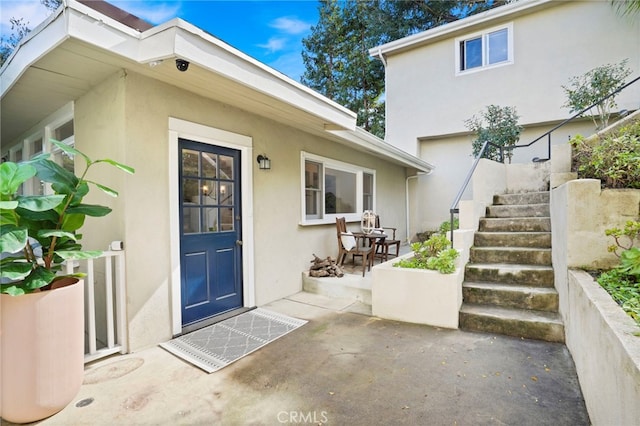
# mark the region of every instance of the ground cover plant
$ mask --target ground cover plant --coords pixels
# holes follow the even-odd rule
[[[578,178],[589,178],[601,180],[603,186],[607,188],[631,188],[640,189],[640,120],[636,120],[612,133],[605,134],[594,139],[586,139],[578,134],[570,142],[573,148],[573,161],[572,170],[578,173]]]
[[[412,243],[411,246],[414,256],[407,259],[402,259],[392,265],[396,267],[435,270],[444,274],[450,274],[455,272],[455,260],[459,255],[458,251],[450,247],[450,240],[443,234],[435,233],[426,241]]]
[[[606,230],[606,235],[614,238],[615,243],[609,247],[609,251],[614,253],[620,260],[619,266],[611,270],[603,272],[597,277],[597,281],[612,297],[622,308],[640,327],[640,221],[627,221],[624,228],[614,228]]]

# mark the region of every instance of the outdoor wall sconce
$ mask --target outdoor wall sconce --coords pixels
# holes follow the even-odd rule
[[[258,163],[261,170],[270,170],[271,168],[271,163],[269,158],[265,155],[260,154],[262,155],[258,155],[257,160]]]

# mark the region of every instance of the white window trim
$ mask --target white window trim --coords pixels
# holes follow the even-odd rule
[[[365,173],[373,175],[373,209],[375,212],[377,195],[376,188],[376,171],[374,170],[330,158],[316,155],[301,150],[301,172],[300,176],[301,196],[301,201],[300,212],[301,218],[299,225],[303,226],[322,225],[334,223],[337,217],[345,217],[347,222],[360,221],[363,213],[363,174]],[[322,164],[323,176],[321,177],[322,181],[322,191],[324,194],[324,172],[327,167],[332,169],[355,173],[356,175],[356,212],[350,213],[327,214],[320,218],[316,219],[307,219],[305,210],[306,202],[305,173],[305,165],[306,161],[310,161]]]
[[[467,75],[486,70],[514,64],[513,33],[513,22],[473,33],[467,34],[464,36],[456,38],[454,44],[455,71],[455,75]],[[506,61],[501,62],[494,64],[485,64],[486,58],[486,37],[491,33],[498,31],[503,29],[507,29],[507,47],[508,57]],[[461,70],[460,43],[477,37],[482,37],[482,55],[483,65],[469,69]]]

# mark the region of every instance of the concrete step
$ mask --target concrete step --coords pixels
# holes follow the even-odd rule
[[[521,264],[547,265],[551,265],[552,261],[550,248],[533,248],[511,247],[472,247],[470,253],[470,259],[472,263],[498,263]]]
[[[551,248],[551,232],[475,232],[474,246],[479,247],[520,247]]]
[[[488,283],[463,282],[463,299],[465,303],[493,305],[512,308],[527,309],[555,312],[558,312],[559,300],[558,293],[554,288]]]
[[[465,280],[471,282],[482,282],[497,283],[517,285],[526,285],[540,287],[554,287],[554,274],[552,266],[497,263],[469,263],[465,269]]]
[[[481,218],[479,222],[479,231],[482,232],[551,232],[551,225],[550,218],[537,218],[533,217],[531,218]]]
[[[559,314],[551,312],[498,307],[489,305],[480,305],[463,303],[460,312],[460,328],[468,330],[503,334],[518,337],[555,342],[564,342],[564,327],[560,318]]]
[[[486,217],[501,218],[526,217],[550,217],[550,210],[548,202],[545,204],[534,204],[512,205],[494,205],[486,207]]]
[[[513,204],[517,205],[528,204],[548,204],[550,201],[550,194],[547,190],[543,192],[527,192],[523,193],[507,194],[495,195],[493,198],[493,205],[506,205]]]
[[[306,271],[303,274],[303,290],[310,293],[317,294],[332,298],[349,299],[361,302],[366,305],[371,305],[371,281],[369,274],[365,279],[359,274],[350,274],[346,273],[343,277],[322,278],[310,277]]]

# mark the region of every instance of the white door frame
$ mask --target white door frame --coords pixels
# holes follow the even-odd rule
[[[178,139],[182,138],[207,144],[221,146],[241,151],[241,174],[240,178],[242,199],[242,242],[243,302],[244,307],[255,307],[254,252],[253,204],[252,176],[253,172],[253,141],[251,137],[175,118],[169,116],[169,154],[169,174],[170,262],[171,272],[170,276],[171,300],[172,334],[176,335],[182,332],[181,303],[180,235],[179,222],[180,206],[178,201],[179,195]]]

